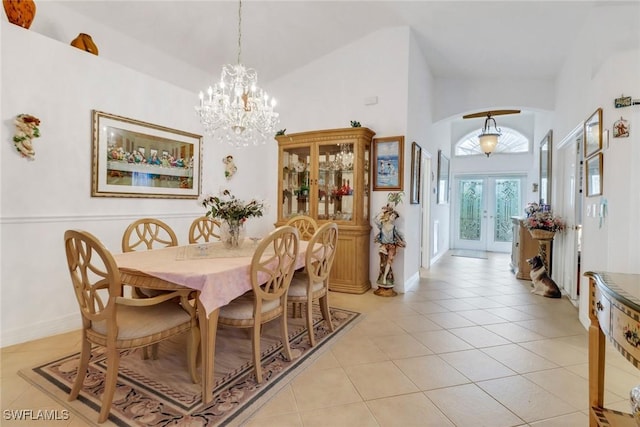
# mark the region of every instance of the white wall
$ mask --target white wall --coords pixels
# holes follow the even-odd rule
[[[2,52],[0,178],[1,196],[0,219],[0,246],[2,250],[0,281],[0,306],[2,326],[1,346],[4,346],[78,328],[80,324],[77,306],[69,280],[63,248],[63,232],[71,227],[93,232],[113,252],[120,252],[122,232],[132,220],[145,216],[152,216],[168,222],[175,230],[181,243],[186,243],[188,227],[192,219],[204,213],[195,200],[103,198],[91,198],[91,110],[95,109],[192,133],[202,133],[193,110],[198,98],[195,94],[39,34],[8,23],[2,20],[0,24]],[[227,153],[235,156],[239,171],[228,185],[239,197],[266,196],[267,184],[258,176],[271,174],[262,161],[276,146],[261,146],[254,150],[241,152],[205,137],[202,166],[203,191],[217,191],[226,184],[222,159]],[[14,132],[13,119],[22,112],[40,117],[41,137],[34,140],[36,161],[27,161],[17,153],[11,141]],[[249,221],[249,234],[262,234],[271,228],[276,214],[272,211],[266,217]]]
[[[37,14],[29,30],[39,33],[68,45],[80,33],[88,33],[98,48],[100,56],[120,64],[125,64],[129,67],[156,78],[164,80],[174,85],[189,89],[185,82],[198,83],[195,87],[207,88],[210,83],[208,79],[212,78],[211,74],[188,64],[165,53],[142,43],[136,39],[125,35],[74,11],[56,1],[38,1],[37,6]]]
[[[555,87],[553,80],[515,79],[476,79],[444,78],[440,77],[436,79],[434,96],[436,100],[434,112],[434,121],[438,121],[468,112],[473,112],[486,110],[488,106],[500,106],[500,108],[521,108],[535,110],[553,110]]]
[[[404,183],[405,192],[408,196],[409,174],[408,161],[410,154],[412,136],[407,134],[408,100],[409,85],[410,31],[406,26],[378,31],[314,61],[270,83],[273,92],[278,94],[281,125],[289,133],[314,130],[349,127],[352,119],[376,132],[376,137],[405,136],[404,154],[405,158]],[[410,247],[400,250],[394,262],[394,274],[396,281],[396,290],[403,291],[406,280],[418,271],[419,248],[412,235]],[[405,202],[397,208],[401,216],[396,225],[406,234],[407,221],[418,221],[415,212],[405,196]],[[370,254],[370,279],[374,288],[378,272],[378,260],[377,247],[373,242],[374,227],[372,231]],[[370,209],[372,218],[386,202],[387,192],[372,192]],[[269,177],[272,190],[271,202],[276,204],[277,178],[275,173]],[[416,139],[425,134],[430,118],[426,117],[422,127],[415,126]],[[378,101],[375,105],[365,105],[365,98],[377,97]],[[275,157],[268,162],[275,168],[277,161]],[[424,93],[424,89],[420,88],[418,93]],[[425,69],[426,65],[422,64],[420,69]]]
[[[640,224],[635,220],[640,204],[640,192],[637,185],[640,175],[638,168],[640,161],[640,133],[636,131],[640,126],[640,105],[615,110],[613,100],[623,94],[635,96],[640,92],[640,39],[637,32],[638,24],[638,5],[617,3],[610,6],[601,4],[596,7],[582,31],[576,38],[576,44],[557,79],[556,112],[554,123],[554,140],[559,141],[600,106],[603,110],[603,127],[611,132],[613,123],[622,116],[629,121],[631,130],[630,138],[618,139],[610,138],[609,147],[603,148],[604,166],[603,182],[604,186],[602,197],[585,198],[583,212],[582,272],[598,270],[640,274]],[[581,294],[579,312],[581,322],[588,327],[588,309],[587,280],[583,277],[580,284]],[[606,199],[608,206],[608,213],[602,224],[599,218],[587,215],[587,205],[598,204]],[[613,22],[620,31],[610,31],[604,23]]]
[[[429,205],[425,205],[428,201],[421,199],[420,204],[410,204],[411,186],[411,170],[412,142],[416,142],[422,149],[424,157],[437,153],[438,142],[432,135],[432,112],[434,103],[433,90],[433,79],[427,61],[418,46],[413,33],[410,33],[410,41],[408,76],[408,91],[405,147],[404,202],[398,209],[402,216],[398,221],[399,227],[403,231],[408,247],[399,251],[402,262],[402,276],[403,280],[398,287],[399,292],[405,292],[418,284],[421,261],[421,250],[423,233],[423,206],[429,209]],[[430,252],[430,242],[424,242],[423,250]],[[429,180],[424,178],[424,185],[429,185]],[[431,222],[425,226],[431,228]],[[372,263],[377,269],[378,263]],[[427,236],[432,236],[431,229]]]

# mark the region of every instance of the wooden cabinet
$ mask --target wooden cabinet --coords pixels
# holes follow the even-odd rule
[[[309,215],[320,224],[329,221],[337,222],[339,229],[339,239],[329,285],[330,290],[351,293],[365,293],[371,286],[369,275],[370,220],[370,178],[371,142],[375,133],[368,128],[360,127],[306,132],[276,136],[279,147],[279,176],[277,226],[283,225],[290,218],[297,215]]]
[[[511,263],[511,268],[518,279],[531,280],[530,275],[530,267],[526,260],[538,254],[539,250],[538,241],[532,238],[528,230],[523,224],[521,218],[516,217],[512,217],[512,223],[513,227],[512,232],[513,238],[512,242]]]
[[[636,426],[633,415],[605,408],[603,396],[604,390],[605,362],[605,336],[610,340],[614,348],[622,354],[635,368],[640,368],[640,340],[639,336],[640,326],[640,275],[600,272],[586,272],[585,276],[589,277],[589,316],[590,320],[589,335],[589,385],[590,427],[601,426]]]

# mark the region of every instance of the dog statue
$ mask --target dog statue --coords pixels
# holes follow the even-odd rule
[[[530,276],[532,280],[532,288],[531,293],[550,298],[561,298],[562,295],[560,289],[548,274],[545,267],[541,256],[537,255],[536,256],[526,260],[531,267]]]

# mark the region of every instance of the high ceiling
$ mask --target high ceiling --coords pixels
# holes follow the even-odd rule
[[[410,26],[436,77],[553,78],[561,66],[589,12],[599,2],[569,1],[363,1],[288,1],[244,0],[242,4],[242,62],[258,70],[261,81],[269,81],[379,29],[400,26]],[[238,1],[66,1],[61,4],[216,76],[224,63],[236,63],[238,40]]]

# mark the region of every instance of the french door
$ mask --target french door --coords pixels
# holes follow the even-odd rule
[[[482,250],[500,252],[510,252],[512,248],[512,216],[521,216],[523,207],[522,198],[525,180],[525,176],[517,175],[508,176],[472,176],[456,177],[456,198],[453,245],[456,249]]]

